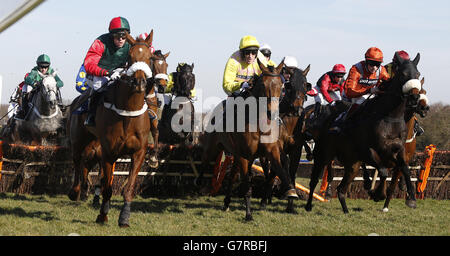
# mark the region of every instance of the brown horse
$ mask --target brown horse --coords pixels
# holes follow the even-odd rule
[[[256,157],[266,157],[270,162],[273,169],[282,182],[282,192],[286,192],[288,198],[298,197],[294,188],[285,169],[283,169],[280,157],[281,150],[278,140],[279,134],[272,129],[269,131],[264,131],[262,125],[266,124],[278,128],[277,120],[270,120],[272,113],[278,112],[278,99],[281,93],[282,82],[280,76],[284,63],[280,63],[278,67],[274,69],[263,66],[258,59],[258,63],[262,71],[262,75],[254,77],[253,85],[251,89],[242,93],[250,103],[253,99],[258,110],[260,106],[266,107],[268,111],[259,111],[251,115],[250,114],[252,107],[248,106],[249,111],[233,111],[233,107],[239,106],[239,104],[225,104],[227,108],[223,115],[223,131],[216,131],[208,134],[208,139],[204,148],[202,160],[204,163],[216,158],[222,149],[232,154],[234,158],[225,199],[224,200],[224,210],[228,210],[231,199],[232,183],[237,173],[240,172],[240,176],[243,181],[243,189],[245,192],[246,214],[245,219],[249,221],[253,219],[251,212],[251,206],[250,201],[252,193],[251,181],[253,173],[249,171],[253,162]],[[237,117],[245,113],[245,120],[243,120],[244,130],[236,130],[238,118]],[[244,99],[241,97],[234,98],[228,98],[227,102],[234,102]],[[233,126],[229,127],[231,122]],[[232,131],[228,131],[230,127]],[[264,104],[264,99],[267,100]]]
[[[82,130],[86,137],[72,137],[72,147],[75,155],[85,151],[88,145],[98,137],[101,147],[101,167],[103,171],[102,186],[102,205],[96,221],[101,224],[108,221],[107,215],[109,210],[112,191],[112,168],[115,161],[123,155],[131,155],[132,166],[127,183],[123,191],[124,203],[119,218],[119,227],[129,227],[130,208],[133,197],[133,191],[137,175],[143,163],[147,148],[150,129],[150,122],[145,101],[147,81],[151,76],[150,65],[151,52],[149,47],[153,41],[153,30],[146,39],[134,39],[126,33],[126,40],[131,46],[129,53],[129,65],[125,76],[114,82],[105,93],[103,102],[96,107],[96,127],[88,130],[78,122],[72,122],[71,129],[73,134],[77,134],[78,130]],[[81,173],[80,169],[74,171]],[[77,139],[84,142],[78,143]],[[92,134],[87,136],[88,131]]]
[[[159,104],[156,96],[157,90],[163,91],[167,84],[168,80],[167,69],[168,65],[166,60],[170,53],[162,54],[159,50],[152,54],[151,53],[150,62],[150,68],[152,72],[152,78],[148,80],[148,83],[146,93],[146,100],[148,107],[148,112],[150,119],[150,127],[154,146],[149,158],[149,165],[153,168],[157,168],[159,164],[158,162],[159,146],[158,115],[158,110]]]
[[[314,149],[314,164],[311,176],[310,190],[314,191],[323,168],[336,157],[344,166],[344,177],[338,188],[338,197],[344,212],[349,213],[345,200],[346,194],[350,184],[358,172],[363,161],[379,169],[391,168],[395,166],[400,169],[405,177],[408,193],[406,204],[412,208],[416,207],[415,193],[410,178],[410,172],[404,157],[404,143],[406,135],[406,128],[404,120],[405,108],[410,104],[416,104],[419,97],[420,83],[417,78],[419,74],[417,67],[420,56],[419,53],[413,61],[405,60],[398,60],[400,64],[398,74],[391,80],[380,85],[384,93],[367,101],[359,113],[358,118],[350,123],[346,121],[346,127],[341,134],[330,134],[326,126],[321,130],[320,135]],[[310,194],[305,209],[310,212],[312,208],[312,194]]]
[[[304,134],[301,132],[304,115],[303,105],[307,97],[305,93],[311,89],[311,84],[307,82],[306,76],[310,69],[309,65],[304,71],[297,68],[293,69],[286,69],[290,74],[290,81],[284,84],[284,89],[285,93],[280,102],[280,116],[282,123],[280,127],[280,135],[279,142],[283,154],[287,154],[289,160],[288,167],[291,181],[295,187],[295,179],[302,151],[303,141],[305,141]],[[270,171],[270,164],[265,158],[261,157],[260,160],[266,178],[264,193],[260,204],[264,208],[268,202],[272,195],[272,190],[275,176],[275,172]],[[292,206],[293,200],[290,200],[287,208],[287,212],[294,212],[293,205]]]

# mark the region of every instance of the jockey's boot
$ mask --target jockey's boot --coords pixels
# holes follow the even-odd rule
[[[20,107],[19,105],[19,110],[17,111],[16,118],[21,119],[25,119],[27,113],[29,109],[29,103],[28,94],[24,93],[22,96],[22,101]]]
[[[314,121],[315,122],[318,118],[320,114],[321,110],[321,104],[320,102],[316,102],[315,104],[314,111],[312,115],[312,121]]]
[[[420,136],[424,133],[424,129],[420,126],[416,118],[414,126],[414,131],[416,134],[416,136]]]
[[[85,120],[84,125],[93,127],[96,125],[95,122],[95,117],[96,107],[98,99],[99,93],[96,91],[92,90],[91,93],[88,104],[88,114]]]
[[[337,134],[341,132],[343,128],[344,123],[347,121],[351,120],[359,106],[359,104],[353,103],[348,110],[337,117],[332,126],[329,130],[330,133]]]

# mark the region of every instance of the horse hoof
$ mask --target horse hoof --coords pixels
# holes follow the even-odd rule
[[[297,189],[291,189],[287,191],[285,196],[289,199],[297,199],[298,197],[296,190]]]
[[[416,200],[406,200],[405,204],[409,207],[415,209],[417,207]]]
[[[150,162],[149,164],[150,168],[151,168],[155,169],[159,167],[159,162]]]
[[[108,222],[108,218],[107,215],[105,215],[101,214],[97,216],[96,223],[103,224],[107,222]]]
[[[230,208],[225,206],[222,208],[223,211],[228,212],[230,211]]]
[[[248,221],[252,221],[253,219],[252,215],[246,215],[245,220]]]
[[[128,228],[131,226],[129,224],[125,223],[119,223],[119,227],[122,228]]]
[[[306,211],[309,212],[312,210],[312,205],[306,205],[305,208]]]
[[[381,210],[385,213],[386,213],[390,210],[386,207]]]
[[[287,212],[285,213],[293,214],[297,214],[298,213],[295,209],[289,208],[288,207],[285,211]]]
[[[78,201],[79,199],[79,193],[74,191],[75,190],[71,190],[68,194],[69,199],[72,201]]]

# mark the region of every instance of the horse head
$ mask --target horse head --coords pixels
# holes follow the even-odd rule
[[[279,99],[281,95],[282,81],[280,75],[284,64],[284,60],[276,67],[270,66],[266,67],[257,59],[260,68],[262,72],[261,75],[254,77],[253,85],[251,89],[251,94],[257,98],[262,97],[268,97],[267,105],[268,113],[275,112],[279,112]]]
[[[57,103],[57,83],[55,78],[56,74],[56,71],[51,74],[44,74],[38,71],[38,74],[41,76],[42,80],[40,83],[39,88],[40,93],[41,91],[41,97],[43,98],[44,102],[46,102],[49,104],[50,108],[54,109]]]
[[[179,63],[176,70],[177,71],[174,77],[174,81],[173,94],[176,96],[183,96],[189,98],[190,98],[191,90],[194,88],[195,84],[195,75],[193,72],[194,65],[193,63],[190,65],[186,63]]]
[[[406,104],[407,108],[414,108],[417,106],[420,96],[420,92],[422,88],[421,82],[419,80],[420,73],[417,68],[417,65],[420,59],[420,54],[418,53],[414,60],[407,60],[397,57],[397,61],[399,64],[395,73],[394,78],[390,81],[388,86],[381,86],[382,90],[389,94],[393,94],[401,97],[401,98],[406,100]]]
[[[139,92],[145,92],[146,87],[147,83],[147,79],[152,77],[152,72],[150,68],[150,59],[152,55],[150,48],[153,40],[153,29],[150,34],[144,39],[139,38],[135,39],[130,35],[126,32],[126,40],[131,46],[128,57],[129,59],[127,75],[131,80],[130,84],[134,85],[135,90]]]
[[[421,82],[422,88],[419,93],[421,93],[420,94],[417,106],[415,110],[415,112],[419,114],[421,117],[425,117],[428,112],[430,108],[428,99],[426,95],[426,90],[423,89],[424,79],[423,77],[420,82]]]
[[[280,110],[286,113],[292,113],[300,116],[303,111],[303,104],[307,99],[306,92],[311,90],[311,84],[307,82],[306,76],[310,69],[310,65],[304,70],[304,71],[300,69],[296,68],[287,70],[290,72],[290,81],[284,85],[285,93],[282,100],[280,104]],[[281,108],[285,108],[283,111]]]
[[[166,87],[167,85],[168,80],[169,80],[167,71],[168,65],[166,61],[166,60],[170,53],[162,54],[161,50],[158,50],[153,53],[152,54],[150,60],[150,68],[152,71],[153,76],[152,79],[154,80],[154,84],[160,88]]]

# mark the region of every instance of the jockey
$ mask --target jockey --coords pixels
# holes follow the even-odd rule
[[[239,50],[231,55],[226,64],[223,79],[223,89],[228,96],[237,96],[242,91],[250,88],[249,81],[254,75],[258,75],[262,73],[257,62],[257,57],[263,65],[267,65],[266,59],[261,52],[258,51],[260,45],[254,36],[248,35],[240,39]]]
[[[264,56],[267,62],[267,66],[268,65],[276,67],[277,66],[275,62],[272,60],[271,59],[271,48],[268,44],[264,44],[259,50]]]
[[[384,66],[386,69],[391,79],[392,78],[396,75],[395,74],[398,64],[395,57],[397,56],[405,60],[410,60],[409,54],[405,51],[401,50],[402,51],[396,51],[392,60],[392,62]]]
[[[314,116],[317,117],[320,113],[321,105],[334,104],[332,103],[343,98],[341,96],[343,91],[344,85],[344,77],[346,73],[345,66],[341,64],[337,64],[333,66],[332,70],[322,75],[319,79],[315,87],[311,90],[306,93],[309,95],[314,96],[315,100],[315,105]]]
[[[98,37],[93,43],[89,49],[84,60],[84,66],[87,75],[93,79],[87,79],[87,84],[92,88],[89,103],[89,114],[85,121],[85,125],[90,126],[95,126],[95,116],[96,104],[98,100],[100,92],[99,90],[111,80],[116,80],[120,78],[122,70],[126,65],[128,57],[128,53],[130,49],[130,45],[126,41],[126,32],[130,33],[130,27],[127,19],[120,17],[115,17],[110,21],[109,28],[109,32]]]
[[[343,96],[350,100],[352,104],[349,110],[346,112],[345,116],[341,115],[337,119],[334,126],[329,130],[332,132],[340,132],[342,123],[350,118],[355,112],[355,111],[370,95],[379,93],[378,85],[383,81],[389,80],[390,77],[384,66],[380,66],[383,61],[383,54],[381,50],[375,47],[370,47],[365,54],[365,60],[353,65],[345,82]]]
[[[28,103],[32,100],[33,94],[32,92],[36,85],[43,80],[39,72],[44,75],[51,74],[55,73],[55,70],[50,67],[51,62],[49,55],[43,54],[37,57],[36,63],[37,65],[30,71],[28,75],[25,76],[24,83],[22,87],[22,102],[21,107],[17,115],[18,118],[24,118],[28,110]],[[64,83],[59,77],[58,75],[55,75],[56,84],[58,89],[63,87]],[[61,104],[61,98],[58,92],[58,100]]]

